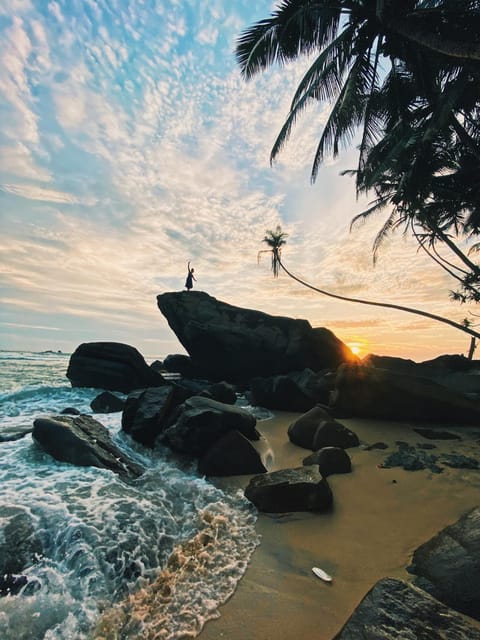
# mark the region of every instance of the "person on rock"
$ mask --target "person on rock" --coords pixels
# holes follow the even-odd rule
[[[193,283],[194,279],[196,282],[196,278],[194,276],[194,267],[190,268],[190,261],[189,261],[187,266],[188,270],[188,273],[185,284],[187,291],[190,291],[193,287]]]

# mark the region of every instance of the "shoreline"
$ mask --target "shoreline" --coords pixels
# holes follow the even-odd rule
[[[198,637],[202,640],[243,640],[247,637],[253,640],[290,640],[295,637],[314,637],[318,640],[330,640],[339,632],[363,597],[378,580],[387,576],[412,581],[406,569],[415,549],[480,502],[480,470],[446,468],[438,475],[427,470],[407,471],[400,468],[378,468],[386,456],[396,447],[395,441],[436,444],[435,453],[458,453],[480,457],[480,429],[473,427],[444,428],[460,435],[463,440],[427,440],[415,432],[411,424],[355,419],[339,421],[357,434],[362,444],[385,442],[389,449],[368,451],[360,447],[347,449],[352,461],[352,473],[333,475],[328,478],[334,497],[333,511],[325,515],[301,512],[281,515],[259,514],[256,526],[261,540],[237,589],[227,602],[219,608],[220,617],[207,623]],[[301,414],[276,411],[273,419],[257,422],[257,429],[266,439],[273,454],[271,470],[300,466],[311,451],[290,444],[287,433],[288,426]],[[330,585],[315,577],[310,570],[314,566],[320,566],[334,577]],[[246,487],[250,475],[232,479],[221,479],[220,485]]]

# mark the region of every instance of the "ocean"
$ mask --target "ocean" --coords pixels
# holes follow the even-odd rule
[[[37,447],[30,434],[17,440],[0,442],[0,562],[10,551],[5,533],[9,514],[15,512],[23,517],[35,542],[35,557],[20,573],[28,578],[28,583],[18,594],[0,597],[0,639],[5,640],[63,640],[101,638],[159,638],[170,640],[197,636],[207,620],[218,616],[218,606],[233,593],[259,540],[255,527],[256,512],[239,489],[218,488],[197,474],[194,467],[179,462],[167,451],[160,448],[150,451],[136,444],[121,431],[121,413],[93,415],[107,428],[118,446],[147,469],[139,479],[126,482],[110,471],[59,463]],[[100,390],[88,388],[72,388],[65,375],[69,360],[69,354],[0,351],[0,433],[11,428],[31,426],[38,416],[59,414],[65,407],[74,407],[83,413],[92,414],[90,403]]]

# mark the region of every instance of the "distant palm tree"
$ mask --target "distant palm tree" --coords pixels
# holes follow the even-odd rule
[[[263,239],[262,242],[266,243],[270,248],[266,250],[259,251],[257,257],[258,262],[262,253],[271,253],[271,266],[274,277],[278,277],[279,271],[281,253],[281,249],[286,243],[287,233],[282,231],[281,226],[278,224],[275,230],[266,230],[266,234]]]
[[[387,308],[401,311],[417,315],[446,324],[452,327],[468,334],[474,339],[480,339],[480,333],[473,330],[469,322],[458,323],[438,315],[406,306],[389,303],[380,302],[350,297],[332,293],[323,289],[318,288],[296,276],[286,268],[281,259],[281,249],[286,243],[287,233],[283,232],[281,226],[278,224],[275,230],[266,230],[266,234],[262,241],[266,243],[270,248],[266,250],[259,251],[257,257],[258,261],[262,253],[271,253],[272,267],[274,277],[278,277],[280,268],[291,278],[304,286],[321,294],[326,296],[344,301],[373,306]]]

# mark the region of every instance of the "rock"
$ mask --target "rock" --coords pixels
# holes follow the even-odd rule
[[[198,458],[204,456],[213,444],[231,430],[237,430],[247,438],[251,440],[257,440],[259,436],[255,428],[256,420],[250,413],[236,406],[223,404],[207,398],[195,396],[185,401],[178,409],[175,423],[163,432],[161,441],[169,446],[172,450]]]
[[[436,429],[424,428],[414,428],[414,431],[423,437],[428,439],[447,440],[459,440],[462,438],[457,434],[452,433]]]
[[[122,430],[129,434],[134,440],[148,447],[153,447],[156,439],[168,425],[167,418],[178,405],[185,401],[190,394],[174,384],[133,391],[127,398],[122,416]]]
[[[326,447],[338,447],[344,449],[359,446],[359,440],[356,434],[337,421],[333,420],[328,421],[322,421],[316,431],[313,438],[312,448],[314,451]]]
[[[403,421],[408,420],[467,423],[478,423],[480,416],[480,402],[469,398],[456,390],[426,379],[362,365],[343,364],[338,369],[331,401],[331,408],[335,415],[350,415],[361,418],[371,418]]]
[[[96,413],[113,413],[122,411],[125,405],[125,401],[111,393],[106,391],[98,395],[90,404],[91,409]]]
[[[455,609],[480,621],[480,507],[476,507],[464,515],[455,523],[447,527],[441,531],[429,541],[420,546],[413,554],[412,564],[409,568],[410,572],[416,575],[416,583],[440,601]]]
[[[252,404],[261,406],[271,409],[296,412],[305,412],[312,408],[319,403],[328,403],[331,387],[322,374],[315,373],[310,369],[306,369],[300,372],[293,372],[268,378],[255,377],[250,382],[250,390],[248,396]]]
[[[58,416],[35,419],[32,437],[37,445],[57,460],[80,466],[92,466],[100,468],[109,469],[123,477],[134,478],[140,476],[143,470],[140,466],[128,458],[113,442],[106,428],[90,416],[83,415],[74,417],[66,416]]]
[[[155,371],[159,373],[161,373],[166,370],[166,369],[163,362],[159,360],[154,360],[149,366]]]
[[[24,575],[20,575],[4,574],[0,576],[0,596],[4,597],[6,596],[17,595],[28,582],[28,578]]]
[[[201,459],[198,464],[198,470],[201,475],[210,476],[226,476],[259,474],[267,471],[258,452],[249,440],[237,430],[232,430],[215,442]]]
[[[81,344],[71,356],[66,374],[73,387],[91,387],[128,393],[134,389],[159,386],[166,384],[161,375],[148,366],[143,357],[134,347],[124,344],[112,342],[93,342]]]
[[[277,316],[272,316],[262,312],[233,306],[217,300],[203,291],[165,293],[157,297],[159,308],[179,340],[189,354],[197,376],[213,380],[226,380],[230,382],[245,381],[257,376],[267,377],[292,371],[334,369],[342,362],[357,361],[355,357],[346,345],[326,328],[312,328],[308,321]]]
[[[77,408],[69,407],[65,407],[60,413],[60,414],[65,415],[81,415],[81,413]]]
[[[236,394],[235,389],[232,385],[224,381],[220,381],[209,386],[208,391],[213,399],[224,404],[235,404],[237,398]]]
[[[181,354],[171,354],[166,357],[163,364],[167,372],[174,373],[178,373],[185,377],[195,377],[195,370],[191,359],[189,356]]]
[[[32,432],[32,425],[18,425],[20,426],[2,427],[0,431],[0,442],[16,441],[24,437],[28,434]]]
[[[1,536],[0,537],[0,576],[4,576],[10,574],[19,574],[34,562],[36,556],[42,554],[42,545],[40,539],[36,534],[32,517],[27,511],[20,507],[5,505],[0,505]]]
[[[391,453],[383,462],[379,468],[387,468],[400,467],[407,471],[415,471],[427,469],[434,473],[442,473],[442,468],[439,464],[439,455],[428,454],[423,450],[418,450],[413,446],[406,443],[400,442],[398,451]]]
[[[350,456],[348,454],[344,449],[337,447],[324,447],[303,460],[302,464],[306,466],[311,465],[318,465],[321,475],[325,478],[331,475],[341,473],[350,473],[352,469]]]
[[[444,464],[452,468],[475,469],[479,469],[480,465],[479,461],[475,458],[468,456],[457,454],[442,454],[441,459]]]
[[[267,513],[277,513],[307,511],[324,512],[331,508],[333,501],[332,492],[327,482],[315,467],[300,467],[300,468],[280,470],[253,477],[245,490],[245,495],[256,507],[259,511]]]
[[[375,450],[384,450],[388,448],[387,444],[383,442],[375,442],[374,444],[368,445],[364,447],[366,451]]]
[[[326,407],[320,405],[313,408],[300,417],[289,426],[288,431],[289,438],[292,443],[300,447],[313,450],[313,442],[314,436],[321,422],[332,419],[331,415]]]
[[[343,627],[333,640],[399,640],[480,640],[480,629],[474,627],[458,613],[450,609],[421,590],[404,581],[391,578],[384,578],[376,583],[366,595]]]

